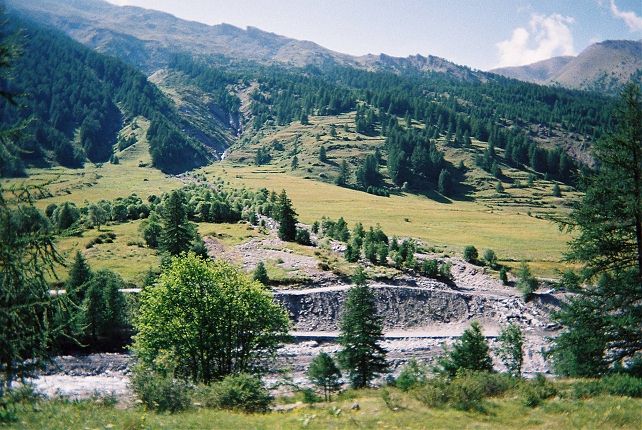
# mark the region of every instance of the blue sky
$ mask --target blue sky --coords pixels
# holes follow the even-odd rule
[[[521,65],[558,55],[576,55],[593,42],[609,39],[642,39],[642,0],[543,0],[537,1],[513,0],[258,0],[108,0],[116,4],[138,6],[165,11],[182,18],[212,24],[224,22],[241,27],[252,26],[297,39],[310,40],[333,50],[358,55],[383,52],[390,55],[403,56],[414,54],[435,55],[476,68],[487,69],[498,66]]]

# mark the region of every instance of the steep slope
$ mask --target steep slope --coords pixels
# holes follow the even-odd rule
[[[574,59],[574,56],[559,56],[527,65],[522,66],[506,67],[493,69],[489,71],[506,77],[534,83],[544,83],[553,77],[557,76],[561,69]]]
[[[3,177],[24,174],[24,165],[40,165],[54,162],[71,167],[79,167],[87,160],[97,163],[108,161],[113,153],[113,146],[118,143],[121,148],[130,142],[117,142],[118,131],[135,116],[142,116],[151,121],[147,137],[154,166],[168,172],[178,172],[204,164],[211,158],[209,149],[199,141],[189,136],[186,125],[170,102],[142,73],[114,58],[98,54],[58,32],[12,17],[9,32],[21,30],[24,36],[21,48],[22,54],[14,61],[9,91],[22,95],[19,106],[12,106],[5,102],[0,103],[0,118],[5,125],[20,124],[29,119],[25,132],[16,142],[18,149],[13,151],[5,148],[0,152],[0,173]],[[226,141],[205,142],[215,149],[223,150]]]
[[[523,66],[499,68],[490,70],[490,72],[511,78],[542,84],[557,85],[568,88],[595,91],[611,94],[617,93],[628,80],[642,82],[642,41],[616,40],[609,40],[593,44],[576,57],[556,57],[531,64]]]
[[[610,40],[589,46],[580,55],[563,67],[557,75],[549,80],[552,84],[558,84],[568,88],[573,88],[598,91],[610,93],[615,92],[632,77],[640,81],[642,68],[642,41]]]
[[[484,80],[484,73],[474,71],[437,57],[412,56],[407,58],[392,57],[384,55],[371,55],[356,57],[332,51],[312,42],[296,40],[250,27],[244,30],[228,24],[210,25],[180,19],[166,13],[129,6],[119,7],[100,0],[7,0],[9,9],[22,13],[37,21],[54,26],[84,44],[103,52],[118,56],[145,71],[148,75],[165,66],[173,54],[181,52],[202,56],[224,56],[236,59],[302,67],[308,65],[340,65],[379,70],[424,72],[433,71],[447,73],[452,72],[461,79]]]

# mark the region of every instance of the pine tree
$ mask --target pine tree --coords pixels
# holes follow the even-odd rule
[[[449,195],[451,191],[451,181],[450,174],[447,169],[442,169],[439,175],[438,182],[438,192],[444,195]]]
[[[348,371],[350,381],[354,388],[362,388],[367,386],[373,378],[387,370],[388,365],[385,359],[386,351],[379,343],[383,337],[381,317],[377,314],[376,301],[374,294],[366,284],[366,278],[363,270],[359,268],[353,279],[356,284],[348,292],[345,303],[343,317],[340,325],[341,331],[339,342],[342,347],[338,357],[342,367]]]
[[[77,251],[74,258],[74,261],[70,269],[69,276],[65,286],[67,294],[74,303],[79,304],[84,300],[84,292],[87,282],[91,279],[92,273],[90,268],[85,258],[81,252]]]
[[[343,187],[347,185],[350,178],[350,170],[348,165],[346,161],[342,160],[340,167],[339,174],[336,180],[336,184]]]
[[[297,214],[294,210],[285,190],[282,191],[279,197],[277,213],[278,214],[277,219],[279,226],[278,234],[280,239],[284,241],[295,241],[296,237],[296,232]]]
[[[439,358],[438,363],[442,372],[454,377],[458,370],[485,371],[492,372],[493,368],[492,360],[489,354],[489,348],[487,340],[482,333],[480,324],[474,320],[471,325],[454,344],[451,351],[449,351],[443,356]]]
[[[254,271],[252,276],[254,280],[259,282],[263,284],[264,285],[268,285],[269,281],[269,279],[267,271],[265,265],[261,260],[257,265]]]
[[[312,360],[308,370],[308,377],[312,383],[323,390],[325,401],[331,401],[331,393],[338,390],[341,385],[340,383],[341,373],[335,362],[329,354],[322,352]]]
[[[556,369],[559,373],[576,376],[595,376],[606,372],[614,366],[626,366],[628,362],[642,352],[642,254],[642,104],[639,86],[629,84],[623,92],[617,115],[617,128],[614,133],[597,141],[594,146],[594,155],[600,170],[587,179],[588,187],[582,200],[563,224],[568,230],[576,232],[565,256],[567,261],[582,264],[581,279],[588,286],[581,288],[564,305],[555,318],[565,329],[555,340],[552,353]]]
[[[327,155],[325,147],[322,145],[319,150],[319,161],[323,162],[324,164],[327,160]]]
[[[196,236],[195,228],[188,220],[184,193],[178,189],[170,193],[164,204],[162,215],[162,224],[163,228],[161,236],[161,249],[172,255],[178,255],[189,250],[193,241]]]

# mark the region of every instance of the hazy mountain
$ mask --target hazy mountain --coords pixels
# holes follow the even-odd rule
[[[245,30],[228,24],[210,25],[179,19],[167,13],[128,6],[121,7],[99,0],[7,0],[9,10],[26,15],[31,19],[56,27],[82,43],[101,52],[118,56],[144,70],[149,74],[165,66],[172,53],[182,52],[198,55],[221,55],[239,60],[249,60],[264,63],[277,63],[295,66],[334,64],[377,70],[449,73],[460,79],[473,80],[486,80],[485,74],[434,56],[424,57],[419,55],[403,58],[380,55],[352,56],[327,49],[313,42],[296,40],[251,27]]]
[[[512,78],[543,84],[552,84],[574,89],[591,90],[608,93],[615,93],[627,82],[632,79],[639,82],[642,78],[642,41],[614,40],[609,40],[591,45],[576,57],[556,57],[528,65],[493,69],[491,72]]]
[[[550,79],[556,76],[560,70],[575,58],[574,56],[561,56],[559,57],[554,57],[534,63],[528,65],[520,66],[507,67],[492,69],[491,72],[507,77],[529,82],[538,83],[545,83]]]

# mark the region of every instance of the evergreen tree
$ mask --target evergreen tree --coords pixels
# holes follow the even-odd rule
[[[336,184],[340,186],[344,187],[347,185],[350,178],[350,169],[346,161],[342,160],[340,167],[339,174],[336,180]]]
[[[277,220],[279,223],[279,228],[278,233],[280,240],[294,242],[296,238],[296,232],[297,214],[294,210],[285,190],[282,191],[279,197],[277,213]]]
[[[555,183],[552,190],[552,195],[555,197],[562,197],[561,189],[560,188],[559,184]]]
[[[528,300],[537,289],[538,285],[537,279],[533,276],[528,265],[524,262],[522,262],[516,274],[517,279],[516,283],[516,287],[521,293],[524,299]]]
[[[79,304],[84,300],[84,292],[86,288],[86,283],[91,279],[92,275],[91,269],[82,253],[77,251],[74,258],[74,261],[70,269],[68,279],[65,285],[66,292],[69,297],[74,303]]]
[[[331,401],[331,393],[338,390],[341,385],[340,383],[341,373],[335,362],[329,354],[322,352],[312,360],[308,370],[308,377],[312,383],[323,390],[325,401]]]
[[[474,320],[469,328],[465,330],[461,337],[456,341],[451,350],[446,352],[438,361],[441,371],[451,376],[455,376],[458,370],[485,371],[492,372],[493,368],[492,360],[489,354],[489,348],[487,340],[482,333],[480,324]]]
[[[451,181],[450,174],[447,169],[442,169],[439,175],[438,182],[438,190],[440,194],[447,195],[451,194]]]
[[[353,388],[365,388],[373,378],[387,370],[388,365],[385,359],[386,350],[379,343],[383,337],[381,316],[378,316],[375,296],[367,285],[364,271],[359,268],[353,279],[356,284],[348,292],[345,303],[343,317],[340,325],[341,331],[339,342],[342,348],[338,356],[342,367],[348,371],[350,381]]]
[[[178,255],[189,250],[193,241],[196,236],[195,228],[192,223],[188,221],[184,192],[177,190],[171,192],[164,203],[162,211],[162,228],[160,245],[162,250],[174,256]]]
[[[95,274],[87,284],[85,296],[83,304],[84,315],[83,319],[85,323],[87,336],[91,338],[94,343],[100,338],[105,338],[106,343],[113,342],[127,324],[125,304],[125,299],[120,290],[126,287],[121,277],[115,273],[108,270],[101,270]]]
[[[298,168],[299,164],[298,156],[296,154],[292,157],[291,162],[291,170],[295,170]]]
[[[628,362],[642,353],[642,255],[642,148],[642,104],[639,87],[629,83],[623,92],[617,115],[617,130],[594,144],[594,155],[600,170],[587,179],[587,190],[581,202],[564,223],[568,230],[576,231],[565,257],[568,262],[582,263],[581,279],[587,286],[579,289],[573,297],[569,298],[555,318],[564,326],[563,332],[555,339],[552,351],[557,371],[565,375],[592,376],[604,373],[614,366],[626,367]]]
[[[327,162],[327,155],[326,151],[325,146],[321,145],[319,151],[319,161],[321,161],[323,163]]]
[[[264,285],[268,285],[269,281],[269,279],[267,271],[265,265],[261,260],[257,265],[254,271],[252,276],[254,280],[259,282],[263,284]]]

